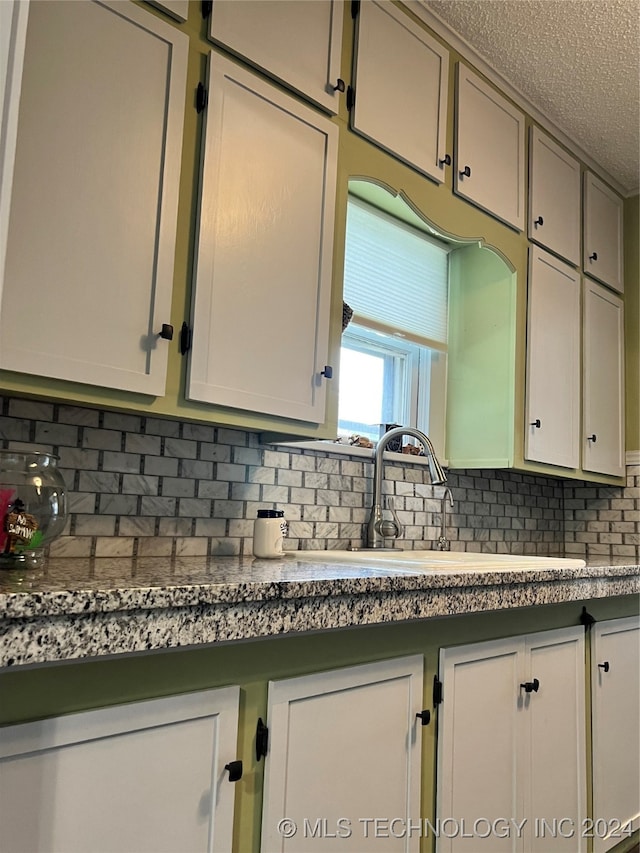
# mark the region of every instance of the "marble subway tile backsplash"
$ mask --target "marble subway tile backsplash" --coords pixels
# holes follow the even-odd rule
[[[284,508],[290,527],[287,549],[341,548],[360,544],[371,501],[373,464],[369,459],[346,456],[326,445],[314,450],[260,444],[259,436],[244,431],[16,398],[0,397],[0,447],[38,446],[58,454],[69,495],[70,516],[65,534],[51,545],[51,556],[195,556],[251,553],[253,524],[258,508]],[[453,550],[538,554],[620,554],[638,557],[640,531],[637,468],[627,488],[598,487],[558,479],[499,470],[449,471],[449,483],[456,504],[449,514],[447,533]],[[431,487],[426,465],[406,459],[386,463],[384,487],[404,526],[403,547],[432,548],[440,533],[442,487]]]

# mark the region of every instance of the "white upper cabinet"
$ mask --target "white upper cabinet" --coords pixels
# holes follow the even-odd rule
[[[326,383],[331,371],[326,369],[330,307],[338,129],[329,119],[231,61],[212,52],[209,73],[209,98],[204,139],[199,227],[193,309],[193,338],[187,394],[189,399],[316,423],[324,423]]]
[[[447,50],[405,14],[390,3],[372,0],[361,4],[358,16],[355,55],[355,101],[351,113],[352,128],[394,155],[440,183],[444,181],[446,162],[451,163],[451,158],[446,151],[446,131],[449,55]]]
[[[0,80],[3,84],[0,88],[0,302],[2,297],[2,287],[13,173],[23,61],[29,4],[20,0],[6,0],[0,4]]]
[[[580,276],[575,269],[536,247],[531,247],[529,262],[526,399],[525,459],[577,469],[580,463]]]
[[[331,113],[337,114],[340,90],[344,91],[340,70],[344,6],[341,0],[314,0],[310,2],[291,2],[287,0],[214,0],[209,27],[209,37],[312,100]]]
[[[168,343],[159,336],[170,318],[188,45],[188,38],[168,23],[133,3],[63,2],[32,2],[29,9],[0,318],[0,368],[153,395],[164,395]]]
[[[528,235],[531,240],[542,245],[576,266],[580,264],[580,232],[581,196],[580,163],[540,130],[532,126],[530,136],[530,170]]]
[[[592,173],[586,172],[584,178],[584,227],[583,266],[584,272],[620,292],[624,290],[623,271],[623,201],[612,190]]]
[[[623,477],[625,471],[624,414],[624,327],[623,304],[619,297],[597,283],[585,279],[584,291],[583,378],[583,421],[582,466],[584,470]]]
[[[457,64],[457,94],[456,155],[454,189],[457,194],[467,199],[520,231],[524,230],[525,206],[525,116],[499,93],[461,63]]]

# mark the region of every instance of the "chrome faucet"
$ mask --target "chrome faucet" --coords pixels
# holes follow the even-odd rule
[[[398,538],[402,533],[402,526],[394,511],[392,520],[383,520],[382,497],[383,465],[383,453],[391,439],[405,435],[416,438],[423,446],[427,460],[431,481],[435,485],[441,485],[446,483],[446,476],[437,458],[431,441],[428,436],[419,430],[409,427],[395,427],[386,432],[380,439],[376,447],[374,461],[373,501],[366,532],[366,547],[371,549],[384,548],[384,538]]]
[[[446,487],[443,492],[441,500],[441,532],[437,544],[437,549],[441,551],[450,551],[450,540],[446,537],[447,519],[447,500],[451,508],[453,508],[454,504],[452,493],[449,487]]]

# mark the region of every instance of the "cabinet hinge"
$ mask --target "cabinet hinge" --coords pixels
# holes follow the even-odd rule
[[[583,606],[579,619],[580,623],[587,628],[596,622],[596,620],[587,610],[585,606]]]
[[[210,17],[213,7],[213,0],[201,0],[201,14],[203,19],[206,19]]]
[[[269,732],[268,728],[263,722],[262,718],[259,718],[257,723],[256,732],[256,759],[258,762],[261,758],[266,756],[268,751],[268,742]]]
[[[355,90],[350,84],[347,88],[346,97],[346,105],[348,112],[352,109],[355,103]]]
[[[201,81],[197,86],[196,95],[196,109],[199,114],[207,107],[208,101],[208,90]]]
[[[191,348],[192,344],[192,331],[188,324],[184,321],[182,325],[180,333],[179,347],[181,355],[185,355]]]
[[[443,699],[443,687],[442,683],[435,674],[433,685],[433,703],[434,707],[442,703]]]
[[[360,11],[360,0],[351,0],[351,16],[354,20],[358,15]]]
[[[256,727],[256,761],[258,761],[266,755],[269,750],[269,730],[262,721],[262,717],[258,717],[258,724]]]

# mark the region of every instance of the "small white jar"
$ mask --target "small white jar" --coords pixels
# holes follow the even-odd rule
[[[284,555],[283,544],[283,538],[287,535],[288,527],[287,523],[284,519],[284,510],[258,510],[258,516],[254,523],[253,548],[254,557],[267,558],[276,558]]]

